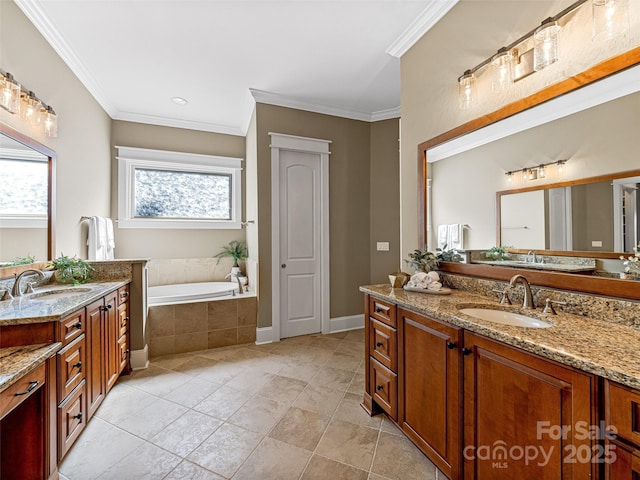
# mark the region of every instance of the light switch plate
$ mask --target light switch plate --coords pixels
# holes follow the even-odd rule
[[[377,251],[389,251],[389,242],[377,242]]]
[[[601,247],[603,246],[603,242],[601,241],[592,241],[591,244],[592,247]]]

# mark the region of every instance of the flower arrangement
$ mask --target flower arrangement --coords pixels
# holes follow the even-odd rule
[[[640,243],[638,246],[633,248],[634,255],[629,257],[619,256],[620,260],[623,260],[624,272],[632,278],[636,280],[640,279]]]
[[[409,259],[404,260],[406,264],[417,272],[429,272],[437,268],[439,261],[435,254],[429,251],[426,245],[421,250],[417,249],[408,254]]]

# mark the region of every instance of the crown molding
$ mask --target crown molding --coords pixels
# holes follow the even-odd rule
[[[42,10],[38,2],[31,0],[14,0],[15,3],[51,46],[111,118],[117,113],[116,109],[104,93],[98,82],[92,77],[71,48],[49,20]]]
[[[457,4],[459,0],[433,0],[404,31],[387,49],[386,53],[394,57],[400,58],[452,8]]]
[[[141,114],[130,112],[117,112],[112,118],[115,120],[126,121],[154,125],[194,130],[238,136],[245,136],[246,132],[241,127],[215,124],[204,122],[192,121],[160,116]]]
[[[396,107],[391,109],[377,111],[371,113],[339,107],[317,104],[296,99],[275,93],[254,89],[249,89],[256,102],[318,113],[369,122],[378,121],[392,118],[396,118],[400,116],[400,107]]]
[[[635,66],[589,85],[529,109],[483,128],[444,143],[428,150],[427,158],[429,163],[435,162],[506,137],[564,117],[630,94],[640,91],[640,66]]]

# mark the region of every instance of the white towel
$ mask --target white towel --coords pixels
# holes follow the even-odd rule
[[[89,260],[109,260],[114,259],[114,251],[115,245],[114,241],[113,226],[111,219],[97,216],[92,216],[89,221],[89,227],[87,243],[88,247],[88,256]]]

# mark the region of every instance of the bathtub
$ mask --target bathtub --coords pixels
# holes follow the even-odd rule
[[[213,300],[218,300],[224,298],[229,298],[239,293],[239,285],[235,282],[202,282],[196,283],[177,284],[148,287],[147,296],[148,307],[155,306],[201,302]]]

